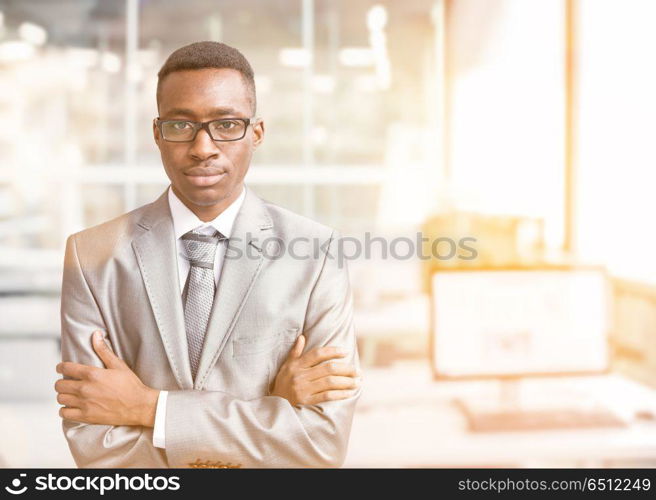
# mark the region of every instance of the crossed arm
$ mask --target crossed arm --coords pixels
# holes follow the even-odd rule
[[[62,355],[66,362],[58,364],[58,371],[68,378],[57,381],[58,402],[66,406],[60,410],[64,431],[77,464],[82,467],[184,467],[200,458],[235,463],[248,467],[338,466],[343,461],[354,407],[360,390],[356,380],[358,360],[354,343],[351,298],[346,268],[337,269],[336,262],[326,261],[314,288],[306,316],[306,330],[294,346],[276,378],[271,396],[245,402],[221,391],[170,391],[167,402],[166,449],[154,448],[151,435],[159,390],[145,386],[123,361],[96,335],[90,350],[89,330],[105,327],[101,315],[79,265],[74,238],[67,242],[62,299]],[[347,350],[341,353],[329,344],[348,345]],[[307,339],[314,347],[302,355]],[[341,363],[333,360],[340,357],[345,358]]]
[[[69,378],[59,379],[55,384],[57,402],[63,406],[59,411],[60,417],[78,422],[92,424],[140,426],[154,428],[157,402],[160,391],[146,386],[122,359],[116,356],[104,340],[101,330],[96,330],[92,336],[92,347],[106,368],[101,368],[70,362],[59,363],[56,367],[57,372]],[[304,354],[305,337],[300,335],[276,377],[271,395],[284,398],[293,406],[305,404],[309,405],[349,398],[359,386],[359,371],[352,365],[337,362],[323,363],[327,361],[344,357],[348,353],[341,348],[329,346],[317,348]]]

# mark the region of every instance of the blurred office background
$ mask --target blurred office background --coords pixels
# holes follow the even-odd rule
[[[259,196],[337,228],[346,236],[427,237],[476,238],[477,259],[449,258],[359,258],[349,262],[355,305],[355,324],[364,372],[364,390],[353,427],[347,466],[656,466],[656,232],[653,228],[656,130],[655,2],[643,0],[171,0],[0,0],[0,466],[74,466],[62,435],[53,386],[59,354],[59,289],[66,236],[154,200],[168,185],[152,135],[157,71],[172,50],[197,40],[218,40],[240,48],[255,69],[259,111],[268,128],[264,146],[257,152],[246,182]],[[516,318],[512,306],[533,312]],[[474,403],[490,399],[490,408],[481,410]]]

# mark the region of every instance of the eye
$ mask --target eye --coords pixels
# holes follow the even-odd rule
[[[218,127],[222,130],[230,130],[238,125],[237,124],[236,122],[231,120],[224,120],[219,122],[218,123]]]
[[[186,121],[176,121],[170,123],[170,126],[177,131],[184,130],[191,127],[191,126],[190,122]]]

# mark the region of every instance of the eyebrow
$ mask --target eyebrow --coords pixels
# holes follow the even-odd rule
[[[238,115],[238,111],[234,108],[230,107],[215,107],[208,110],[208,115],[221,116]],[[167,115],[176,115],[180,116],[193,117],[197,114],[192,110],[185,108],[174,108],[168,111]]]

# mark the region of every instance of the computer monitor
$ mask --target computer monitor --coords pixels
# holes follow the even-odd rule
[[[606,372],[609,366],[609,287],[605,272],[598,268],[579,268],[569,269],[534,268],[530,269],[442,270],[432,275],[431,328],[432,369],[437,379],[490,378],[515,378],[531,376],[585,374]]]

